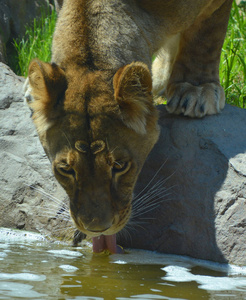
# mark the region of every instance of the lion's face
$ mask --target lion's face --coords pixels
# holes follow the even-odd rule
[[[70,209],[71,215],[79,230],[90,236],[111,235],[122,229],[129,219],[131,212],[131,203],[133,195],[133,190],[139,173],[147,156],[158,139],[157,113],[152,103],[151,90],[151,80],[149,72],[146,66],[140,63],[136,63],[123,67],[114,75],[112,87],[106,81],[103,74],[99,72],[73,71],[69,70],[65,72],[55,65],[45,64],[35,60],[29,67],[29,79],[34,101],[30,105],[34,113],[33,118],[39,134],[41,142],[52,164],[53,171],[57,179],[66,191],[70,199]]]

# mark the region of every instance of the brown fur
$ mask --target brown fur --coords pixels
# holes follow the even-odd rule
[[[52,163],[54,174],[65,189],[70,199],[71,214],[79,229],[90,236],[113,234],[122,229],[130,216],[133,190],[139,173],[147,156],[158,139],[157,113],[153,101],[152,91],[155,95],[162,91],[168,99],[168,108],[170,112],[199,117],[219,112],[224,107],[224,93],[219,83],[218,68],[220,53],[226,29],[231,4],[231,0],[179,0],[65,0],[60,12],[53,40],[52,64],[44,63],[36,60],[31,63],[29,69],[29,83],[33,100],[30,104],[33,111],[33,118],[43,146]],[[150,72],[152,57],[156,52],[157,57]]]

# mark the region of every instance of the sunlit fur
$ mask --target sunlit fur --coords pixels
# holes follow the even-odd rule
[[[55,65],[50,65],[36,60],[29,66],[29,79],[32,91],[33,102],[28,102],[33,112],[33,120],[37,128],[41,142],[52,164],[54,174],[69,196],[71,215],[79,230],[89,236],[97,236],[102,232],[106,235],[111,235],[121,230],[127,222],[130,216],[133,190],[139,173],[146,158],[159,137],[159,128],[157,124],[158,115],[151,94],[151,77],[148,69],[143,63],[132,63],[119,69],[113,77],[113,89],[105,80],[105,75],[101,71],[89,72],[84,68],[72,76],[69,72],[65,75],[63,71]],[[114,172],[114,164],[123,160],[129,167],[125,170]],[[76,148],[79,141],[88,147],[87,151],[81,151]],[[93,145],[97,145],[99,142],[104,145],[102,151],[93,150]],[[58,82],[64,83],[62,89]],[[55,88],[57,83],[60,89]]]
[[[64,0],[58,19],[53,38],[52,63],[45,63],[36,59],[30,63],[27,89],[31,95],[26,95],[41,142],[51,162],[54,174],[69,196],[71,215],[79,230],[88,235],[113,235],[124,227],[130,218],[134,189],[138,176],[147,157],[157,141],[159,135],[158,114],[152,98],[162,90],[167,98],[167,109],[170,113],[181,114],[191,117],[201,117],[220,112],[225,102],[224,92],[219,81],[219,68],[220,54],[227,26],[232,0],[182,0],[178,1],[148,0]],[[98,141],[107,146],[100,152],[91,149]],[[79,151],[76,147],[81,140],[88,150]],[[157,61],[152,66],[152,58],[157,54]],[[141,207],[145,201],[143,197],[139,202]],[[126,167],[114,167],[118,164]]]

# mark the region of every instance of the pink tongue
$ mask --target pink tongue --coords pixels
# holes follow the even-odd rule
[[[92,238],[93,244],[93,252],[95,253],[99,253],[105,251],[103,250],[107,250],[109,251],[113,254],[119,253],[123,253],[123,251],[120,247],[116,245],[116,234],[112,235],[102,235],[98,237],[94,237]]]

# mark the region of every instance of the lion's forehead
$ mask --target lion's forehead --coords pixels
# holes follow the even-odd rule
[[[107,131],[107,135],[114,135],[117,128],[122,128],[122,119],[120,115],[117,107],[113,105],[104,103],[104,106],[99,103],[100,99],[95,103],[88,104],[87,109],[81,111],[75,109],[76,105],[73,110],[72,106],[71,108],[65,111],[57,125],[63,130],[70,133],[69,134],[77,137],[77,140],[86,140],[89,134],[93,141],[103,139],[101,138]]]
[[[68,73],[68,87],[65,94],[64,105],[64,110],[68,112],[74,111],[74,112],[86,114],[90,116],[94,116],[103,113],[108,112],[114,113],[118,111],[118,105],[114,98],[113,90],[111,86],[104,77],[100,71],[93,72],[89,72],[87,71],[80,73],[75,76],[70,76]]]

